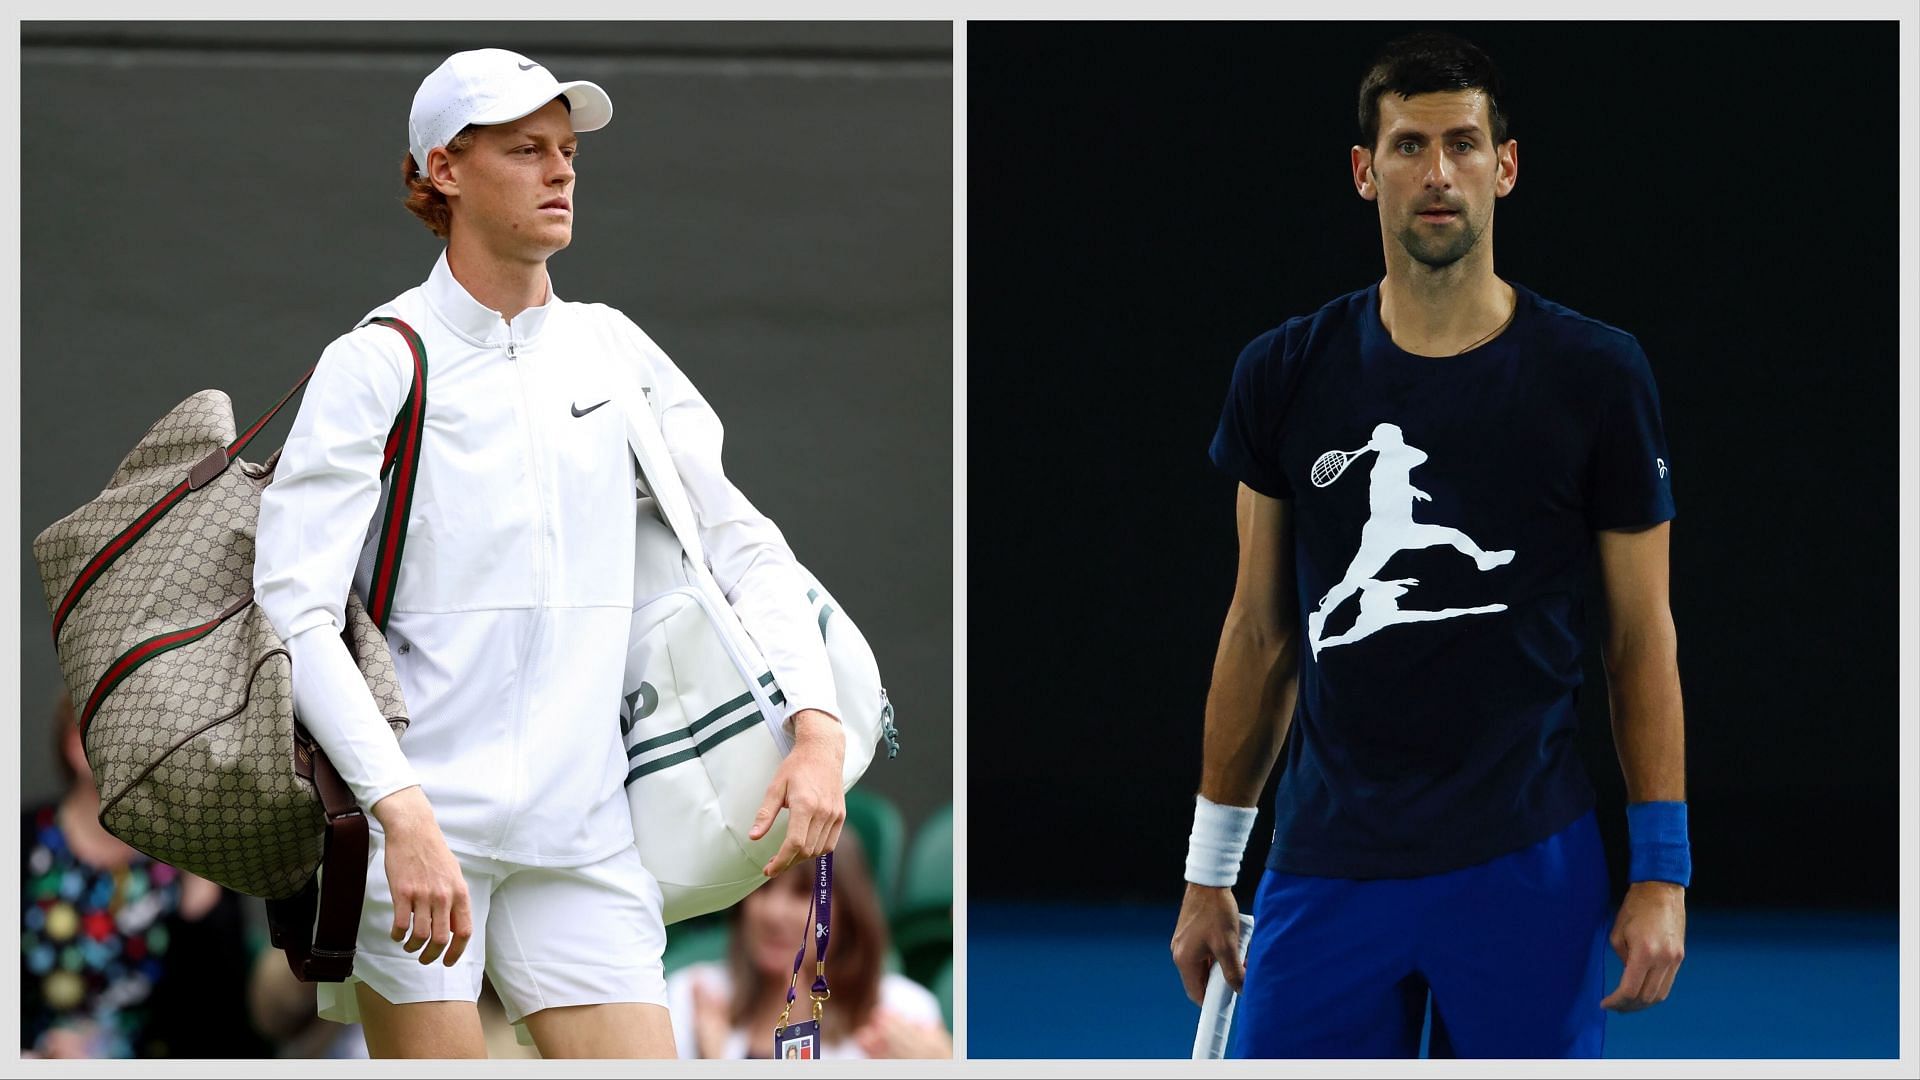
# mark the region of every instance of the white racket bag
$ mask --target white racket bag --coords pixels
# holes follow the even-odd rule
[[[651,410],[643,405],[628,410],[629,440],[649,494],[638,499],[634,606],[619,715],[629,764],[626,788],[639,854],[661,886],[666,924],[730,907],[766,880],[760,871],[786,838],[787,811],[783,810],[766,836],[755,842],[747,837],[776,770],[792,744],[781,720],[785,700],[760,653],[710,573],[695,530],[692,509]],[[870,645],[825,588],[802,568],[806,596],[827,647],[846,740],[843,791],[863,776],[882,738],[897,753],[893,716]]]

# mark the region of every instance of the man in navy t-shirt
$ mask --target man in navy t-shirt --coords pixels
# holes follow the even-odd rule
[[[1207,703],[1203,775],[1173,955],[1196,1002],[1212,962],[1241,994],[1235,1026],[1238,1056],[1412,1056],[1431,997],[1434,1056],[1599,1056],[1606,1008],[1633,1010],[1664,1000],[1682,956],[1687,862],[1681,700],[1667,590],[1671,468],[1649,363],[1634,337],[1494,275],[1493,205],[1517,180],[1517,143],[1507,137],[1497,72],[1481,50],[1450,36],[1424,33],[1389,44],[1361,87],[1362,143],[1351,151],[1356,189],[1379,207],[1387,276],[1260,336],[1239,355],[1210,456],[1239,483],[1240,568]],[[1628,788],[1633,883],[1614,917],[1589,785],[1575,745],[1575,694],[1582,680],[1583,577],[1597,551],[1609,618],[1605,652],[1615,736]],[[1263,782],[1284,748],[1276,827],[1243,976],[1232,887]],[[1626,968],[1610,995],[1601,981],[1609,939]]]

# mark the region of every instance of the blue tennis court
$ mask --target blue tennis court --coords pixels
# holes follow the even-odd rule
[[[1609,1017],[1606,1056],[1625,1058],[1893,1058],[1898,1056],[1898,919],[1894,913],[1772,913],[1690,912],[1686,959],[1670,999],[1653,1010]],[[1184,1058],[1190,1055],[1199,1010],[1186,999],[1167,952],[1176,909],[1145,906],[1078,907],[974,903],[969,906],[969,1056],[980,1058]],[[1610,965],[1608,990],[1619,980],[1618,959]]]

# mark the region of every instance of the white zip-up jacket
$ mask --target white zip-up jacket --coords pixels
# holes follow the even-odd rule
[[[577,865],[602,859],[633,840],[617,709],[632,610],[636,474],[626,439],[624,409],[653,407],[690,500],[713,574],[772,670],[791,714],[811,707],[839,716],[831,670],[792,554],[779,530],[728,481],[721,467],[722,424],[690,382],[644,332],[610,306],[549,300],[506,323],[455,281],[443,252],[426,283],[368,314],[407,321],[426,343],[428,379],[419,471],[387,634],[411,722],[402,741],[394,740],[339,638],[349,586],[366,596],[384,505],[380,468],[385,441],[412,383],[412,357],[401,335],[382,325],[365,325],[333,341],[319,360],[260,508],[255,571],[256,599],[292,654],[295,709],[365,808],[414,782],[422,786],[450,848],[525,865]]]

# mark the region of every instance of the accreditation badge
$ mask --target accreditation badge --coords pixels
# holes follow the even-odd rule
[[[819,1041],[820,1021],[810,1019],[776,1030],[774,1041],[774,1059],[787,1059],[810,1060],[819,1058]]]

